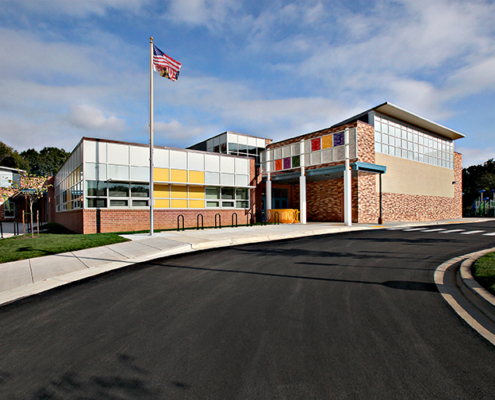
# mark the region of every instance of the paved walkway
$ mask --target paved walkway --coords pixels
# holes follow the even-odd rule
[[[161,232],[152,237],[146,234],[121,235],[132,241],[72,252],[0,264],[0,305],[89,277],[136,263],[167,256],[220,247],[301,237],[361,230],[380,229],[480,221],[482,219],[457,219],[423,223],[388,223],[384,225],[362,224],[355,224],[351,227],[347,227],[342,223],[328,223],[288,224],[231,228]]]

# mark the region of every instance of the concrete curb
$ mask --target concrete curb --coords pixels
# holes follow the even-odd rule
[[[246,237],[234,237],[229,239],[217,240],[195,243],[183,243],[172,249],[153,252],[143,255],[124,259],[126,260],[113,260],[109,262],[79,270],[46,279],[42,281],[15,288],[11,290],[0,293],[0,307],[7,304],[59,287],[85,279],[110,271],[120,269],[133,264],[150,261],[159,258],[192,252],[239,245],[300,238],[302,237],[323,235],[356,231],[387,229],[391,228],[384,225],[380,226],[354,226],[350,228],[342,226],[312,230],[301,230],[297,231],[276,233],[270,232],[258,236],[246,235]],[[424,226],[442,224],[446,222],[438,221],[432,222],[405,223],[394,227],[400,229],[410,226]],[[484,222],[485,220],[472,220],[464,222]]]
[[[472,275],[471,268],[474,262],[486,254],[495,251],[495,248],[491,248],[471,254],[469,258],[468,258],[461,264],[458,278],[461,282],[460,287],[463,294],[485,314],[489,318],[495,323],[495,296],[490,293],[477,282]]]
[[[438,289],[444,299],[462,319],[487,340],[495,346],[495,314],[489,306],[483,304],[487,298],[494,297],[480,286],[474,279],[469,271],[473,262],[484,254],[494,251],[494,248],[467,254],[451,259],[443,263],[435,269],[434,279]],[[470,273],[466,280],[462,278],[461,273],[462,266]],[[470,287],[481,290],[472,291]],[[484,292],[490,296],[486,297]]]

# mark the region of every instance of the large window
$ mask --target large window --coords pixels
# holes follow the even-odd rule
[[[454,165],[454,145],[452,140],[438,137],[414,127],[382,116],[375,115],[375,151],[381,153],[442,167],[453,169]]]
[[[249,208],[249,189],[245,188],[219,187],[205,187],[206,207],[209,208]]]
[[[149,207],[149,184],[141,183],[117,182],[91,181],[89,179],[86,183],[86,206],[89,208],[104,208],[108,207],[112,208]]]

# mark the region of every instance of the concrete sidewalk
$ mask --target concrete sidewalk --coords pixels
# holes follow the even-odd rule
[[[76,281],[136,263],[173,255],[228,246],[309,236],[362,230],[396,228],[400,227],[482,221],[478,219],[459,219],[422,223],[388,223],[381,226],[374,224],[355,224],[351,227],[347,227],[342,223],[328,223],[288,224],[231,228],[161,232],[152,237],[148,234],[121,235],[132,241],[72,252],[0,264],[0,305]]]

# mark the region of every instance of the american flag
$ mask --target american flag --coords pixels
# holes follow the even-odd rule
[[[153,44],[153,62],[154,70],[164,77],[171,79],[172,81],[176,81],[178,78],[181,66],[181,63],[173,59],[165,54]]]

